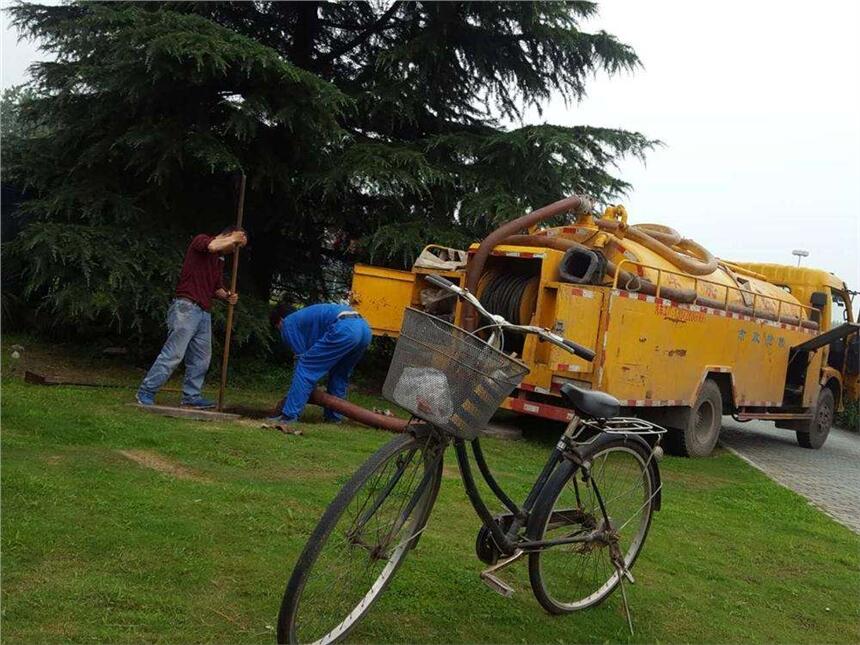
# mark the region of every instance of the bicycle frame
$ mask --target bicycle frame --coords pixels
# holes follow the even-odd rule
[[[474,458],[482,477],[494,495],[510,513],[511,523],[505,531],[485,502],[478,489],[464,440],[453,437],[440,428],[414,417],[407,430],[417,438],[436,438],[436,454],[428,464],[420,484],[402,510],[390,534],[395,535],[410,516],[420,501],[449,443],[453,443],[462,480],[471,505],[491,535],[502,556],[509,557],[518,553],[539,551],[550,547],[568,544],[601,541],[603,537],[601,531],[589,531],[583,535],[587,527],[575,534],[551,540],[527,540],[518,536],[520,530],[528,524],[530,515],[548,480],[560,463],[570,459],[584,468],[584,478],[593,491],[604,521],[608,524],[609,518],[596,482],[590,478],[588,463],[581,460],[576,449],[579,445],[588,445],[592,440],[581,441],[581,430],[590,428],[595,434],[639,434],[620,430],[617,422],[630,423],[630,419],[620,418],[601,421],[599,424],[574,416],[554,447],[522,505],[518,506],[504,490],[492,474],[484,456],[479,439],[471,440]],[[404,465],[395,472],[387,485],[380,490],[376,499],[362,514],[357,526],[362,527],[384,500],[400,479]],[[654,431],[655,426],[634,419],[638,430],[659,435],[663,430]],[[580,500],[579,487],[573,479],[574,489],[578,504]],[[657,471],[657,507],[659,510],[659,471]],[[564,514],[563,519],[569,522],[570,518]],[[567,511],[557,511],[561,515]]]
[[[501,487],[490,472],[478,439],[472,441],[473,452],[483,479],[497,498],[513,514],[513,521],[507,531],[503,530],[484,501],[477,487],[464,441],[458,438],[454,443],[458,464],[467,495],[474,509],[491,534],[502,555],[511,556],[517,551],[533,551],[557,545],[589,541],[590,537],[572,536],[549,541],[530,541],[517,539],[517,534],[526,524],[535,503],[554,470],[567,457],[558,445],[565,445],[561,442],[554,447],[521,507],[514,503]]]
[[[508,557],[519,551],[535,551],[554,546],[595,540],[593,536],[574,535],[553,540],[535,541],[518,539],[517,534],[527,523],[534,505],[555,468],[564,460],[572,457],[571,451],[562,449],[567,447],[566,438],[580,426],[580,419],[576,416],[570,423],[551,453],[521,507],[516,504],[502,488],[491,472],[482,451],[479,438],[472,441],[473,454],[483,479],[497,498],[511,513],[513,519],[507,531],[503,530],[484,501],[477,486],[464,440],[455,438],[453,443],[461,476],[469,501],[484,525],[490,532],[501,553]],[[438,455],[426,470],[421,483],[400,514],[400,522],[405,522],[419,502],[424,488],[444,451],[439,449]],[[419,437],[437,433],[446,446],[452,438],[427,422],[412,424],[408,431]],[[386,487],[381,490],[378,498],[363,515],[370,517],[376,508],[399,479],[402,473],[398,470]],[[605,514],[599,492],[594,484],[595,491],[601,510]]]
[[[506,494],[492,474],[486,461],[478,438],[472,441],[473,452],[480,472],[484,480],[499,500],[512,514],[514,519],[508,531],[504,532],[496,521],[477,488],[465,444],[461,438],[453,441],[461,475],[469,500],[477,514],[492,535],[503,554],[510,555],[517,550],[533,550],[558,544],[587,541],[583,538],[565,538],[551,543],[520,541],[516,539],[517,533],[527,523],[529,515],[545,484],[556,467],[565,457],[559,446],[564,445],[561,441],[555,446],[521,508]],[[392,534],[396,534],[401,524],[407,520],[419,502],[425,486],[429,481],[437,460],[442,458],[444,450],[439,450],[438,455],[426,470],[421,483],[401,512]],[[399,468],[378,495],[376,500],[365,509],[358,523],[359,529],[370,518],[402,476],[402,468]],[[417,436],[435,433],[442,434],[439,429],[425,422],[411,425],[409,431]],[[451,437],[443,434],[440,438],[446,446]]]

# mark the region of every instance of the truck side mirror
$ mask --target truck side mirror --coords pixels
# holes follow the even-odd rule
[[[826,293],[822,292],[813,292],[810,298],[810,302],[812,306],[818,309],[822,309],[826,305],[827,299]]]

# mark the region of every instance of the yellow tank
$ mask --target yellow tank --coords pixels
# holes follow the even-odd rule
[[[523,242],[545,236],[553,248],[560,249],[568,245],[573,248],[583,247],[597,251],[608,261],[605,273],[605,284],[610,283],[622,289],[728,310],[733,312],[796,324],[807,319],[807,311],[793,295],[770,282],[761,274],[715,258],[705,249],[691,240],[683,239],[674,229],[654,224],[628,225],[626,212],[622,206],[608,207],[600,220],[586,214],[571,225],[532,231],[530,236],[518,236]]]

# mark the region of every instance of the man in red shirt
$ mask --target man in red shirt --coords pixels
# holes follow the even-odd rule
[[[160,353],[139,387],[136,398],[140,405],[154,405],[156,394],[184,358],[186,367],[182,390],[181,405],[202,409],[214,407],[214,403],[202,397],[201,392],[205,375],[211,361],[211,300],[215,298],[235,304],[239,296],[226,290],[223,283],[224,255],[228,255],[247,244],[247,233],[235,227],[229,227],[216,236],[201,234],[196,236],[187,249],[175,295],[167,313],[168,337]]]

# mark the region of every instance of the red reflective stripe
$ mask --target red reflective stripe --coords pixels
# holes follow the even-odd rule
[[[552,392],[545,388],[531,384],[527,383],[520,383],[519,388],[523,390],[532,391],[544,394],[549,394]]]
[[[569,409],[542,403],[536,403],[518,399],[508,398],[512,410],[535,416],[561,421],[568,421],[574,417],[573,412]]]
[[[621,401],[622,405],[629,407],[658,407],[681,406],[687,405],[687,403],[681,400],[655,400],[651,399],[635,400],[630,399]]]

